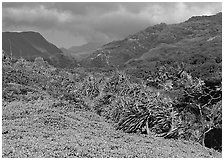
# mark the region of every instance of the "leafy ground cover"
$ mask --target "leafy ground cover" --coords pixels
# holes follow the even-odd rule
[[[2,156],[8,158],[43,157],[47,158],[58,157],[62,158],[69,157],[80,157],[84,158],[97,157],[108,158],[106,157],[132,158],[136,157],[141,158],[160,158],[183,157],[190,158],[203,157],[210,158],[212,157],[221,158],[221,153],[217,152],[214,150],[205,148],[198,143],[184,141],[180,140],[166,139],[153,135],[133,134],[125,133],[114,128],[111,124],[106,122],[104,118],[93,112],[77,109],[73,106],[73,110],[67,105],[63,106],[55,105],[58,101],[50,98],[42,100],[37,100],[32,102],[14,101],[3,105],[3,122],[2,135],[3,145]]]

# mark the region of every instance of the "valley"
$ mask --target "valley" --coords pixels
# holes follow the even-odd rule
[[[120,40],[113,41],[106,44],[94,42],[68,48],[59,48],[45,39],[40,33],[32,31],[22,32],[2,32],[2,43],[2,158],[9,158],[151,158],[222,158],[222,152],[222,107],[222,12],[208,16],[194,16],[183,22],[175,24],[168,24],[162,23],[154,25]]]

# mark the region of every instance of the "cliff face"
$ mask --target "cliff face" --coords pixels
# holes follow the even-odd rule
[[[67,55],[62,54],[62,51],[53,44],[47,41],[40,33],[36,32],[29,31],[27,32],[3,32],[2,35],[2,49],[8,54],[12,54],[13,58],[18,58],[22,57],[29,60],[33,60],[37,57],[41,57],[48,61],[50,63],[54,65],[62,67],[66,67],[69,65],[75,65],[75,61],[73,59],[71,62],[71,58],[66,56]]]
[[[3,32],[2,35],[2,40],[3,44],[2,46],[4,51],[10,53],[8,52],[12,52],[14,57],[18,57],[22,56],[29,57],[33,57],[42,56],[47,57],[53,55],[57,53],[61,53],[63,52],[54,45],[47,41],[40,33],[36,32]]]

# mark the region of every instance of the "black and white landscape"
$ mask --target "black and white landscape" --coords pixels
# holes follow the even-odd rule
[[[3,2],[2,7],[2,158],[9,158],[169,158],[222,158],[222,4],[218,2],[183,3],[175,2],[160,3],[140,2],[131,3],[78,2],[53,3]]]

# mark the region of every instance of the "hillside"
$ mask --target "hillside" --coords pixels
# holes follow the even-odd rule
[[[202,158],[209,157],[221,157],[222,143],[222,135],[219,134],[222,130],[222,105],[221,96],[222,90],[221,85],[217,86],[208,86],[200,79],[193,77],[185,71],[179,74],[182,69],[178,67],[174,67],[164,66],[152,80],[151,83],[160,86],[160,90],[155,90],[149,85],[150,81],[142,79],[139,83],[134,82],[130,76],[121,71],[105,72],[88,72],[80,68],[68,70],[69,69],[56,68],[39,58],[32,62],[20,59],[15,62],[10,59],[3,59],[2,74],[2,145],[3,157],[8,158],[43,157],[41,158],[54,157],[80,157],[84,158],[91,157],[117,157],[121,158],[130,157],[156,157],[160,158],[175,157],[198,157]]]
[[[215,68],[216,71],[221,71],[222,39],[222,13],[219,13],[211,16],[195,16],[184,22],[177,24],[168,25],[163,23],[147,28],[146,29],[119,41],[114,41],[103,46],[83,61],[83,66],[96,67],[103,67],[113,65],[128,68],[144,68],[152,67],[155,63],[160,62],[172,63],[175,62],[184,62],[191,73],[205,79],[213,77],[212,73],[208,73],[204,70],[207,70],[211,67]],[[205,71],[200,73],[200,69]]]
[[[169,24],[162,23],[145,29],[122,40],[112,42],[99,47],[94,44],[87,44],[73,49],[80,62],[73,59],[73,52],[64,48],[60,49],[46,40],[39,32],[3,32],[2,78],[2,158],[9,158],[151,158],[222,158],[222,152],[222,36],[222,13],[210,16],[198,16],[192,17],[186,21],[178,24]]]
[[[33,60],[37,57],[41,57],[48,61],[51,64],[60,67],[64,67],[75,66],[76,64],[75,60],[71,60],[71,58],[66,55],[62,53],[62,51],[53,44],[47,41],[40,33],[31,31],[26,31],[28,32],[3,32],[2,35],[2,48],[4,52],[11,56],[11,52],[14,58],[18,58],[22,57],[28,60]]]

